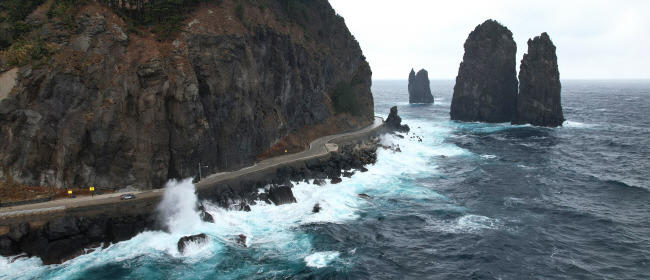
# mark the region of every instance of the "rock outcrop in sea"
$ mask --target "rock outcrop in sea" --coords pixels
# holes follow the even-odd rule
[[[510,122],[515,105],[518,87],[516,68],[516,46],[512,32],[495,20],[487,20],[475,28],[469,35],[464,45],[465,52],[459,70],[454,89],[450,112],[451,120],[488,122],[492,123]]]
[[[388,129],[392,131],[403,132],[407,132],[410,130],[409,126],[405,124],[403,125],[401,124],[402,120],[400,116],[398,115],[398,111],[397,106],[393,106],[390,110],[390,112],[387,118],[386,119],[385,124],[387,128]]]
[[[416,75],[413,69],[412,69],[409,75],[409,82],[408,86],[409,98],[409,104],[418,103],[433,103],[434,99],[431,93],[430,82],[428,76],[428,72],[424,69],[419,70]]]
[[[564,121],[561,102],[561,86],[556,53],[556,48],[547,33],[543,33],[539,36],[528,40],[528,53],[524,55],[521,63],[519,77],[519,92],[515,109],[512,120],[512,124],[531,124],[537,126],[541,126],[554,127],[561,126]]]
[[[181,237],[177,243],[177,248],[180,254],[185,254],[186,249],[193,244],[199,245],[203,245],[209,242],[209,238],[206,234],[202,233],[200,234],[194,235]]]
[[[265,4],[263,9],[247,2],[224,0],[203,3],[187,14],[186,24],[178,29],[183,31],[167,38],[145,31],[128,32],[129,25],[112,10],[99,3],[118,3],[114,1],[89,1],[78,7],[68,7],[70,18],[43,16],[39,24],[30,27],[43,45],[56,49],[44,63],[29,63],[18,71],[15,86],[0,101],[0,172],[7,172],[14,182],[24,185],[111,189],[129,186],[141,189],[161,188],[168,179],[197,176],[200,167],[203,174],[234,170],[253,164],[257,156],[291,136],[308,139],[361,127],[372,123],[374,116],[373,98],[370,90],[371,70],[358,43],[326,0],[310,1],[300,4],[300,12],[289,11],[285,1],[273,0]],[[354,113],[339,113],[331,102],[337,84],[346,84],[345,98],[358,104]],[[5,63],[0,69],[10,69]]]

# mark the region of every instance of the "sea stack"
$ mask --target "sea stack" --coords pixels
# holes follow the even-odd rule
[[[428,77],[428,72],[424,69],[422,69],[415,74],[414,70],[412,69],[409,75],[409,82],[408,86],[409,98],[409,104],[418,103],[433,103],[434,99],[431,93],[430,84]]]
[[[475,28],[469,35],[464,45],[465,52],[457,76],[451,105],[450,116],[452,120],[487,122],[491,123],[510,122],[515,105],[517,96],[518,84],[516,74],[516,44],[513,38],[512,32],[495,20],[487,20]]]
[[[385,122],[387,128],[391,131],[404,132],[410,132],[410,128],[407,124],[401,125],[402,118],[398,115],[398,111],[397,106],[393,106],[390,110],[390,112]]]
[[[561,103],[561,86],[557,61],[556,48],[547,33],[543,33],[539,36],[528,40],[528,53],[524,55],[521,63],[519,77],[519,93],[514,113],[512,120],[512,124],[531,124],[537,126],[555,127],[561,126],[564,120]]]

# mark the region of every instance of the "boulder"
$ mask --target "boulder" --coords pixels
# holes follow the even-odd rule
[[[312,213],[319,213],[322,208],[320,207],[319,203],[316,203],[313,207]]]
[[[247,236],[243,234],[240,234],[236,236],[235,239],[236,244],[241,245],[243,247],[247,247],[246,240],[247,240]]]
[[[412,69],[409,76],[408,92],[409,92],[409,104],[418,103],[434,103],[434,99],[431,93],[430,82],[428,76],[428,72],[424,69],[422,69],[415,74],[414,70]]]
[[[188,246],[192,243],[202,245],[208,242],[209,238],[206,234],[202,233],[200,234],[188,236],[185,236],[179,239],[177,246],[179,253],[184,254]]]
[[[291,187],[287,186],[273,186],[269,189],[268,194],[268,199],[276,205],[288,204],[297,202],[292,192]]]
[[[475,121],[493,123],[510,122],[514,109],[517,95],[518,85],[516,74],[516,54],[517,48],[511,31],[496,21],[488,20],[475,28],[469,35],[464,45],[465,52],[458,73],[451,103],[450,116],[452,120],[465,121]]]
[[[324,186],[326,184],[325,180],[321,179],[315,179],[313,182],[314,185],[320,186]]]
[[[199,209],[199,214],[202,221],[205,222],[213,223],[215,222],[213,216],[205,210],[204,206],[200,204]]]
[[[342,179],[339,177],[335,178],[332,178],[331,180],[331,184],[337,184],[342,182]]]
[[[511,123],[514,124],[531,124],[537,126],[541,126],[554,127],[561,126],[564,120],[561,102],[561,86],[556,53],[556,48],[547,33],[543,33],[539,36],[528,40],[528,53],[525,54],[521,62],[519,77],[519,94],[517,98],[516,108]]]

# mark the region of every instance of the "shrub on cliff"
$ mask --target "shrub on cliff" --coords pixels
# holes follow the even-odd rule
[[[0,3],[0,50],[8,48],[14,41],[22,35],[26,34],[30,31],[30,27],[24,21],[29,14],[37,7],[42,4],[45,0],[2,0]]]
[[[55,45],[47,43],[41,40],[19,40],[3,51],[0,51],[0,60],[4,60],[10,66],[21,67],[31,62],[43,63],[53,54],[58,50]]]

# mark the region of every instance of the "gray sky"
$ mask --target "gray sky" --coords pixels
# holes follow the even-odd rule
[[[544,32],[548,33],[556,46],[561,79],[650,79],[650,1],[630,1],[626,0],[612,1],[591,0],[549,1],[490,1],[366,0],[329,0],[336,12],[344,17],[350,30],[359,42],[373,70],[373,79],[407,79],[411,67],[417,70],[424,68],[428,71],[430,79],[455,79],[463,54],[463,44],[470,32],[479,24],[490,18],[499,21],[512,31],[518,48],[517,60],[518,64],[527,50],[527,40]]]

